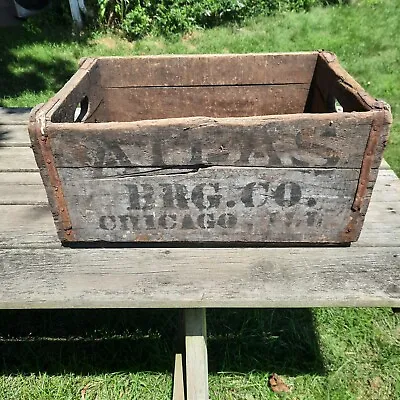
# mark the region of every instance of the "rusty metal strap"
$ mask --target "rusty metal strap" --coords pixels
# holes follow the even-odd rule
[[[360,211],[367,191],[370,175],[375,156],[375,154],[379,141],[384,123],[385,119],[385,111],[377,111],[376,116],[372,122],[369,136],[361,167],[360,175],[356,192],[352,207],[352,211]]]

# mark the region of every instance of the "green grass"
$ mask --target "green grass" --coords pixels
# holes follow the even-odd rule
[[[84,56],[175,53],[197,53],[289,51],[327,49],[337,53],[341,62],[358,81],[374,96],[384,99],[391,104],[394,118],[390,141],[385,156],[393,168],[400,174],[400,63],[400,0],[361,0],[353,6],[317,8],[308,13],[290,13],[273,17],[255,19],[242,26],[230,26],[196,32],[174,40],[150,37],[132,44],[112,35],[88,34],[75,38],[63,29],[38,29],[31,25],[20,28],[3,30],[0,41],[0,106],[31,106],[46,100],[60,88],[76,69],[78,59]],[[316,309],[312,310],[210,310],[208,318],[209,325],[210,393],[212,399],[313,399],[400,400],[400,320],[387,309]],[[66,310],[62,311],[0,311],[0,399],[8,400],[115,399],[170,399],[175,332],[180,319],[176,311],[99,310],[91,311]],[[277,372],[292,388],[289,394],[275,395],[268,387],[268,375]]]
[[[290,399],[294,400],[331,399],[389,399],[400,399],[400,334],[399,319],[387,309],[314,309],[208,310],[209,385],[211,399]],[[4,311],[0,311],[0,355],[0,398],[4,400],[51,400],[80,399],[103,400],[126,399],[170,399],[175,336],[179,322],[179,313],[175,310],[86,310]],[[291,393],[278,396],[268,388],[268,376],[274,372],[278,373],[291,388]]]

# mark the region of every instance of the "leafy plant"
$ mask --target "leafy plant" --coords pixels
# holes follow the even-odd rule
[[[240,23],[246,18],[258,15],[269,15],[280,11],[307,10],[318,4],[325,4],[334,2],[338,3],[343,0],[197,0],[190,0],[186,1],[180,0],[161,0],[157,1],[143,0],[130,1],[126,0],[92,0],[97,11],[97,22],[100,27],[120,29],[128,39],[135,39],[151,33],[168,36],[187,32],[195,28],[203,28],[216,26],[228,22]]]

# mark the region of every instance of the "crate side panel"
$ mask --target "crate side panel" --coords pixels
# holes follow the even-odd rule
[[[77,241],[144,242],[167,242],[171,241],[188,242],[276,242],[280,243],[301,242],[311,243],[328,242],[343,242],[341,234],[347,225],[360,171],[349,169],[290,169],[240,168],[211,167],[198,170],[177,170],[151,171],[135,168],[94,169],[62,168],[59,171],[64,187],[71,218],[73,232]]]
[[[66,84],[54,97],[57,101],[57,105],[51,116],[51,121],[56,123],[71,122],[94,122],[96,119],[107,120],[107,110],[99,106],[103,103],[103,91],[100,84],[99,68],[95,60],[88,59],[83,64],[80,69],[76,72]]]
[[[315,112],[330,112],[335,111],[335,100],[337,100],[346,112],[359,111],[359,112],[371,110],[371,106],[363,100],[361,91],[362,89],[340,66],[336,59],[330,63],[324,57],[320,56],[317,60],[314,78],[311,85],[310,94],[313,98],[310,111]]]
[[[317,53],[294,53],[290,54],[262,54],[228,55],[162,56],[123,58],[100,58],[99,62],[101,74],[101,86],[120,88],[127,87],[154,86],[187,86],[220,85],[277,84],[300,83],[310,84],[315,66]]]
[[[215,117],[215,118],[265,115],[288,114],[301,113],[305,106],[309,88],[308,84],[294,84],[290,85],[226,86],[171,87],[162,88],[158,87],[150,88],[116,88],[104,90],[104,107],[107,111],[107,119],[99,122],[112,121],[116,122],[171,118],[202,116]]]
[[[100,124],[55,126],[55,130],[51,135],[51,146],[57,167],[80,167],[84,166],[99,167],[168,167],[202,165],[285,167],[319,167],[360,168],[362,161],[373,117],[373,113],[357,113],[319,116],[310,115],[290,118],[266,118],[222,119],[198,118],[157,121],[148,121],[135,124]]]

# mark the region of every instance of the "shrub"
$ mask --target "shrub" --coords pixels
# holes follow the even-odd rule
[[[202,28],[211,27],[228,22],[240,23],[246,18],[258,15],[267,15],[282,11],[294,11],[307,10],[318,4],[325,4],[340,3],[345,0],[196,0],[156,0],[87,0],[91,9],[96,25],[102,29],[110,28],[122,31],[130,39],[135,39],[151,33],[157,35],[171,35],[187,32],[195,28]]]

